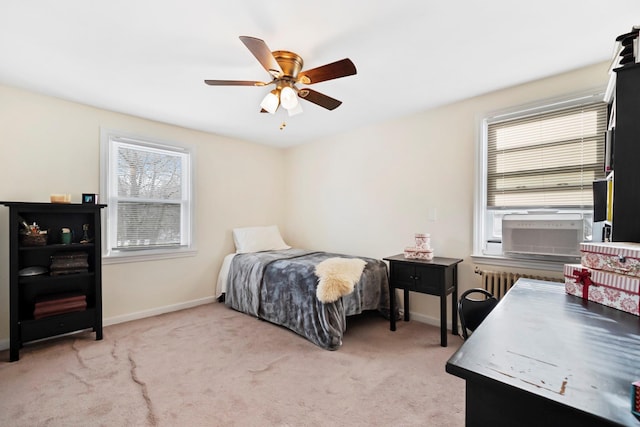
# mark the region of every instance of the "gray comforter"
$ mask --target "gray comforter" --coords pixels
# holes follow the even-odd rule
[[[230,266],[225,303],[232,308],[285,327],[305,337],[322,348],[334,350],[341,346],[343,333],[346,329],[346,316],[358,314],[366,310],[377,310],[388,316],[389,298],[387,267],[383,261],[359,257],[367,262],[360,280],[351,294],[344,296],[333,303],[321,303],[316,296],[318,278],[315,274],[315,266],[323,260],[334,257],[355,258],[351,256],[297,249],[282,250],[235,255]]]

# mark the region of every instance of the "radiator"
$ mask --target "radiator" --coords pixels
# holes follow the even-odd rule
[[[481,287],[490,292],[498,299],[502,298],[519,278],[526,278],[549,281],[562,282],[564,278],[551,277],[518,273],[511,272],[479,270],[476,266],[475,273],[481,275]]]

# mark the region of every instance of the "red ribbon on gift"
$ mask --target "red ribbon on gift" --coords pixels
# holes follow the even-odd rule
[[[576,283],[582,283],[583,287],[582,295],[583,299],[588,299],[588,292],[589,286],[593,284],[593,283],[590,277],[591,273],[588,269],[584,269],[581,271],[574,271],[574,278],[576,279]]]

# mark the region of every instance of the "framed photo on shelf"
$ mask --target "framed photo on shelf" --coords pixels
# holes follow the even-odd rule
[[[82,203],[85,204],[97,204],[98,202],[98,194],[87,193],[83,193],[82,196]]]

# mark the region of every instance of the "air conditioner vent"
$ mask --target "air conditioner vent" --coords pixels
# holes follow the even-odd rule
[[[555,213],[553,214],[509,214],[504,216],[502,220],[502,229],[503,241],[502,246],[504,256],[543,258],[555,257],[560,258],[575,258],[580,256],[579,244],[583,241],[584,231],[584,219],[582,214],[573,213],[563,214]]]

